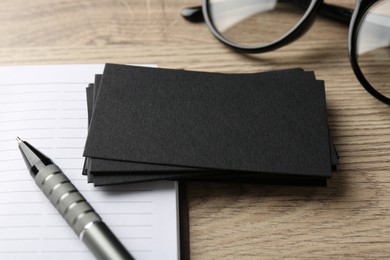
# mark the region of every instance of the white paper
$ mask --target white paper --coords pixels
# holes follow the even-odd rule
[[[175,182],[158,182],[97,188],[87,182],[87,177],[80,175],[84,161],[82,154],[87,132],[86,87],[94,81],[94,75],[103,73],[104,65],[52,65],[40,66],[0,67],[0,259],[94,259],[94,257],[62,218],[35,184],[28,171],[17,146],[16,136],[27,141],[47,155],[60,167],[136,259],[179,259],[177,203],[177,187]]]

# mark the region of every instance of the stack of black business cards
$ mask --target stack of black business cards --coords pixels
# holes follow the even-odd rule
[[[306,184],[323,185],[336,168],[337,154],[328,128],[324,85],[323,81],[316,80],[314,73],[296,69],[247,74],[225,74],[107,64],[103,74],[95,76],[95,81],[87,90],[88,108],[90,121],[89,130],[84,152],[86,159],[84,171],[95,185],[102,185],[159,180],[241,181],[260,181],[285,184]]]

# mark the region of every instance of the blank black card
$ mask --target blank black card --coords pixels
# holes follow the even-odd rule
[[[132,182],[140,182],[158,180],[185,180],[208,181],[239,181],[243,182],[248,181],[252,182],[255,181],[263,183],[284,184],[292,185],[296,184],[301,185],[320,185],[322,186],[326,184],[326,179],[301,175],[294,175],[268,174],[258,174],[238,172],[221,172],[197,169],[198,168],[188,168],[171,166],[146,164],[120,161],[91,158],[87,158],[87,163],[85,166],[85,173],[88,173],[88,180],[94,183],[95,186],[116,184]],[[101,75],[96,75],[94,84],[90,84],[90,88],[87,88],[88,114],[89,119],[91,119],[94,100],[96,99],[98,91],[100,85]],[[267,73],[289,76],[290,73],[305,73],[306,75],[300,79],[306,81],[315,79],[313,72],[304,72],[299,69],[291,69],[289,70],[277,71],[262,73],[256,73],[258,77]],[[337,163],[337,155],[330,137],[330,140],[332,165],[333,169]]]
[[[308,81],[306,85],[300,80],[294,80],[294,76],[288,77],[279,77],[275,74],[270,79],[266,80],[253,74],[245,77],[230,75],[134,67],[108,64],[105,69],[86,145],[85,155],[96,158],[163,165],[239,171],[324,176],[329,176],[331,167],[323,83],[319,81]]]

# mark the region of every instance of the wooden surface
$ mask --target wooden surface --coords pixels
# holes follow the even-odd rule
[[[252,72],[297,67],[315,71],[318,78],[325,80],[330,127],[340,156],[340,166],[326,188],[265,186],[250,184],[191,183],[188,187],[191,259],[254,259],[287,257],[298,258],[341,257],[366,258],[390,258],[390,108],[371,97],[359,84],[350,67],[347,51],[347,27],[335,22],[319,18],[308,33],[302,38],[289,46],[266,54],[246,55],[235,53],[223,46],[212,37],[205,24],[192,24],[183,20],[179,14],[182,7],[198,5],[200,1],[90,0],[75,1],[71,0],[3,0],[0,9],[0,65],[84,63],[156,63],[161,67],[205,71],[232,72]],[[354,1],[334,1],[350,7],[354,7]]]

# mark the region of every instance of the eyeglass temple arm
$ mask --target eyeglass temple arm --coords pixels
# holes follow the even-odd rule
[[[325,17],[347,24],[349,24],[350,21],[353,13],[353,9],[351,9],[344,7],[323,3],[321,8],[320,9],[320,14],[324,16]],[[197,6],[193,7],[183,8],[181,11],[181,16],[187,20],[195,23],[204,21],[204,19],[201,6]],[[288,2],[289,0],[280,1],[283,2]]]
[[[319,11],[320,14],[325,17],[348,25],[350,23],[354,10],[349,8],[333,5],[331,4],[323,3]]]
[[[201,6],[196,6],[192,7],[186,7],[181,10],[181,16],[188,21],[195,23],[202,22],[204,22],[204,19]]]

